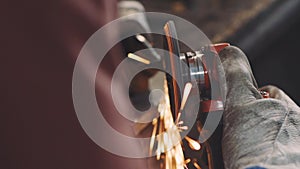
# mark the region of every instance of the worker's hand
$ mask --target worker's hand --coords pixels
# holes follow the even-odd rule
[[[283,169],[300,168],[300,109],[284,92],[277,88],[272,86],[263,87],[262,89],[270,93],[270,98],[264,99],[259,91],[246,56],[241,50],[235,47],[228,47],[220,52],[220,56],[224,69],[227,83],[226,94],[226,99],[224,115],[224,124],[222,145],[224,161],[226,169],[240,169],[251,168],[257,166],[263,167],[269,169],[277,168]]]

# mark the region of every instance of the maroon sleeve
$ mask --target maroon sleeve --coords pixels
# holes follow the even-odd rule
[[[143,160],[135,159],[128,159],[114,155],[102,149],[93,142],[82,129],[74,111],[72,99],[72,74],[76,58],[85,41],[98,29],[116,17],[116,0],[53,0],[41,1],[35,0],[19,1],[3,0],[0,5],[1,29],[1,51],[0,72],[1,82],[0,87],[1,91],[0,110],[0,125],[1,135],[0,140],[1,152],[0,168],[11,169],[21,168],[26,169],[85,169],[142,168]]]

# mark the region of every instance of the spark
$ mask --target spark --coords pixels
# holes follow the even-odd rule
[[[136,39],[143,43],[147,40],[146,39],[143,35],[138,34],[137,36],[136,34]]]
[[[196,161],[192,163],[194,164],[192,165],[194,165],[196,169],[201,169],[201,168]]]
[[[187,84],[185,85],[182,99],[181,104],[180,111],[177,116],[175,123],[176,125],[181,125],[179,124],[178,124],[181,116],[181,113],[184,108],[189,95],[192,88],[192,83],[188,82],[189,83],[185,83]]]
[[[185,136],[185,138],[188,142],[190,147],[192,148],[190,149],[196,150],[200,150],[201,146],[199,142],[195,141],[196,140],[189,138],[191,137]]]
[[[128,53],[128,55],[127,56],[132,59],[145,64],[150,64],[150,61],[137,55],[132,53]]]
[[[179,112],[177,116],[176,121],[175,123],[178,124],[181,116],[181,112]]]
[[[187,164],[191,162],[191,159],[189,158],[184,161],[184,165],[185,169],[188,169]]]
[[[153,119],[152,123],[154,127],[153,126],[152,136],[151,134],[150,148],[150,152],[149,153],[151,157],[151,155],[153,150],[154,142],[156,134],[157,126],[158,125],[157,122],[157,118],[156,118],[154,119]]]
[[[179,126],[178,129],[183,130],[188,130],[188,126]]]
[[[185,122],[181,121],[180,121],[176,124],[179,125],[181,125]]]
[[[185,160],[184,163],[187,164],[191,162],[191,159],[189,158]]]
[[[181,104],[180,111],[182,111],[183,110],[189,95],[192,88],[192,83],[188,82],[189,83],[185,83],[187,84],[185,85],[182,99]]]

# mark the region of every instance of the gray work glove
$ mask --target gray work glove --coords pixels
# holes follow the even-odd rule
[[[266,86],[261,89],[269,92],[271,98],[265,99],[261,95],[254,78],[247,58],[241,50],[235,47],[228,47],[220,52],[220,56],[224,69],[227,83],[225,108],[224,115],[224,122],[222,146],[225,166],[226,169],[239,169],[254,168],[258,166],[262,168],[273,169],[300,169],[300,109],[283,91],[273,86]]]

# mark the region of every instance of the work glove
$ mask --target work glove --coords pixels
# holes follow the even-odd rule
[[[273,86],[267,86],[259,89],[252,73],[250,65],[244,53],[239,49],[235,47],[227,47],[220,52],[220,58],[224,69],[227,85],[225,92],[226,96],[225,108],[223,120],[224,125],[223,130],[222,147],[224,163],[226,169],[256,169],[260,168],[273,169],[300,169],[300,109],[283,91]],[[262,98],[261,90],[269,92],[270,98]]]

